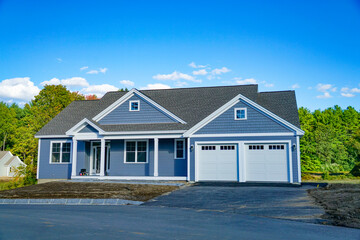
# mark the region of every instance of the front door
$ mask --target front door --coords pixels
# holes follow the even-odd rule
[[[100,174],[101,156],[101,146],[96,146],[96,145],[92,147],[91,158],[91,169],[90,174],[93,175],[98,175]],[[108,144],[106,144],[105,149],[105,172],[108,172],[110,167],[110,160],[109,158],[110,148]]]

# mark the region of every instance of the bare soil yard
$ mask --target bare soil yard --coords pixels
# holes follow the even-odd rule
[[[315,198],[316,202],[323,206],[325,208],[326,214],[322,217],[329,220],[335,225],[357,228],[360,228],[360,184],[330,184],[323,188],[312,189],[308,190],[310,195]]]
[[[50,182],[48,183],[40,184],[9,190],[0,191],[0,198],[23,199],[48,199],[71,198],[93,198],[97,199],[110,198],[114,198],[137,201],[146,201],[163,194],[180,188],[176,186],[141,184],[104,183],[70,182]]]

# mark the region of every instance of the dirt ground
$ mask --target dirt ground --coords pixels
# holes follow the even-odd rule
[[[329,220],[332,224],[336,225],[356,228],[360,228],[360,184],[330,184],[324,188],[320,188],[308,190],[310,196],[314,197],[317,203],[318,203],[324,207],[326,213],[322,218]]]
[[[76,182],[78,183],[70,182],[50,182],[48,183],[40,184],[9,190],[0,191],[0,198],[6,198],[17,199],[21,198],[26,199],[32,198],[39,199],[48,199],[71,198],[93,198],[97,199],[108,198],[115,198],[138,201],[146,201],[162,194],[173,191],[180,187],[174,186],[156,185],[144,184],[133,184],[111,183],[96,183]]]

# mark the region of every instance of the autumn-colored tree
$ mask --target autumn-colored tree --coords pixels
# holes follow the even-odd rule
[[[91,95],[86,95],[85,98],[85,100],[98,100],[99,98],[94,94],[89,94]]]

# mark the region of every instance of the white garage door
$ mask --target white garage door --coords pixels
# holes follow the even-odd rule
[[[235,144],[208,144],[206,145],[198,145],[198,174],[198,181],[237,181],[237,145]]]
[[[279,182],[288,181],[288,174],[287,151],[287,144],[246,144],[245,147],[246,171],[246,181],[268,181]]]

